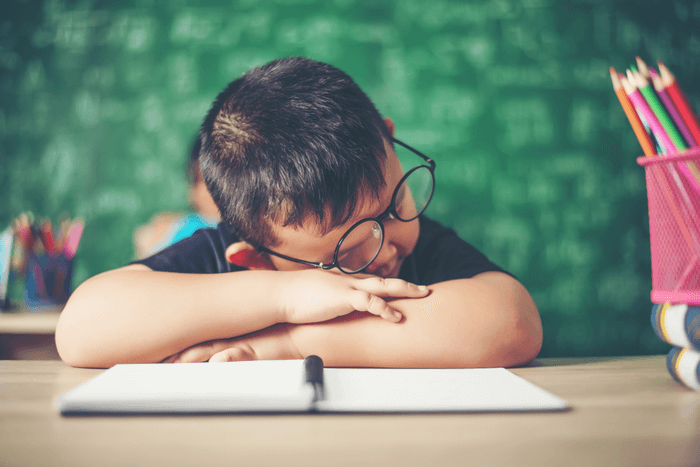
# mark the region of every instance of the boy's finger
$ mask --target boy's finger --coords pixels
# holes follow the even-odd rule
[[[358,288],[364,291],[382,296],[393,297],[424,297],[430,292],[427,286],[420,286],[400,279],[390,278],[374,277],[360,279]]]
[[[190,363],[207,361],[211,353],[211,349],[204,349],[198,346],[186,350],[182,352],[174,362],[175,363]]]
[[[237,361],[232,351],[234,349],[226,349],[215,354],[210,357],[209,362],[224,362]]]
[[[209,342],[198,344],[182,351],[174,362],[177,363],[185,363],[204,362],[208,360],[212,355],[225,347],[222,345],[217,345],[218,341]]]
[[[209,362],[226,362],[243,361],[247,361],[254,360],[250,354],[241,349],[237,347],[232,347],[221,351],[213,355],[209,360]]]
[[[386,301],[385,301],[377,295],[359,291],[355,295],[355,299],[352,305],[357,311],[365,311],[381,317],[386,320],[392,322],[398,322],[402,319],[402,315],[397,311],[388,305]]]

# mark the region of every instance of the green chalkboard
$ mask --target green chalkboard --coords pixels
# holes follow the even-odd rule
[[[655,338],[650,328],[650,255],[644,171],[634,161],[641,151],[610,86],[608,67],[626,68],[638,54],[651,63],[659,57],[670,66],[697,109],[700,103],[700,1],[440,0],[285,0],[269,1],[237,0],[34,1],[4,0],[0,7],[0,222],[4,226],[22,210],[57,219],[64,213],[86,219],[86,232],[76,260],[75,285],[95,274],[128,263],[133,257],[132,232],[159,210],[187,210],[186,161],[191,142],[211,101],[224,86],[251,67],[282,56],[301,55],[334,64],[354,77],[386,116],[394,118],[398,137],[437,160],[437,190],[429,215],[448,225],[520,278],[536,299],[546,328],[542,356],[610,355],[660,353],[669,349]]]

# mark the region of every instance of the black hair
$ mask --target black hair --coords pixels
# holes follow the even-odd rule
[[[369,199],[378,199],[385,186],[384,171],[386,156],[384,143],[393,141],[384,121],[370,99],[348,75],[330,65],[303,58],[292,57],[273,61],[250,71],[230,84],[215,100],[203,123],[200,133],[199,163],[207,186],[222,215],[223,222],[234,234],[256,246],[273,246],[277,241],[272,228],[273,224],[299,227],[309,220],[315,221],[323,234],[348,221],[362,202]]]

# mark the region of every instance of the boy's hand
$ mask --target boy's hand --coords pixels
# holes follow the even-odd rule
[[[194,345],[163,360],[162,363],[180,363],[237,361],[302,359],[302,357],[288,333],[288,325],[276,325],[269,328],[250,334],[236,338],[213,340]]]
[[[212,359],[213,356],[218,355],[224,352],[232,357],[228,361],[249,361],[258,359],[254,350],[250,345],[244,342],[239,342],[237,338],[210,341],[198,344],[188,348],[165,359],[160,363],[189,363],[213,361],[223,361]],[[233,358],[234,354],[236,358]]]
[[[361,275],[348,275],[331,271],[307,270],[295,272],[284,278],[283,285],[280,290],[284,313],[280,321],[301,324],[327,321],[357,311],[371,313],[391,322],[399,322],[403,316],[386,302],[384,298],[421,298],[429,295],[429,289],[424,286],[418,286],[400,279],[379,277],[365,274]]]

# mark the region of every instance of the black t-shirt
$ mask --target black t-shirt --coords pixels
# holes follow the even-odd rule
[[[419,219],[420,225],[420,235],[415,249],[404,261],[399,274],[399,278],[418,285],[428,285],[454,279],[469,278],[486,271],[506,272],[488,260],[485,255],[468,243],[459,238],[455,232],[422,215]],[[198,230],[191,236],[149,257],[137,262],[143,264],[156,271],[187,273],[218,273],[238,271],[246,269],[228,262],[225,256],[227,246],[239,240],[220,223],[216,228],[207,228]]]

